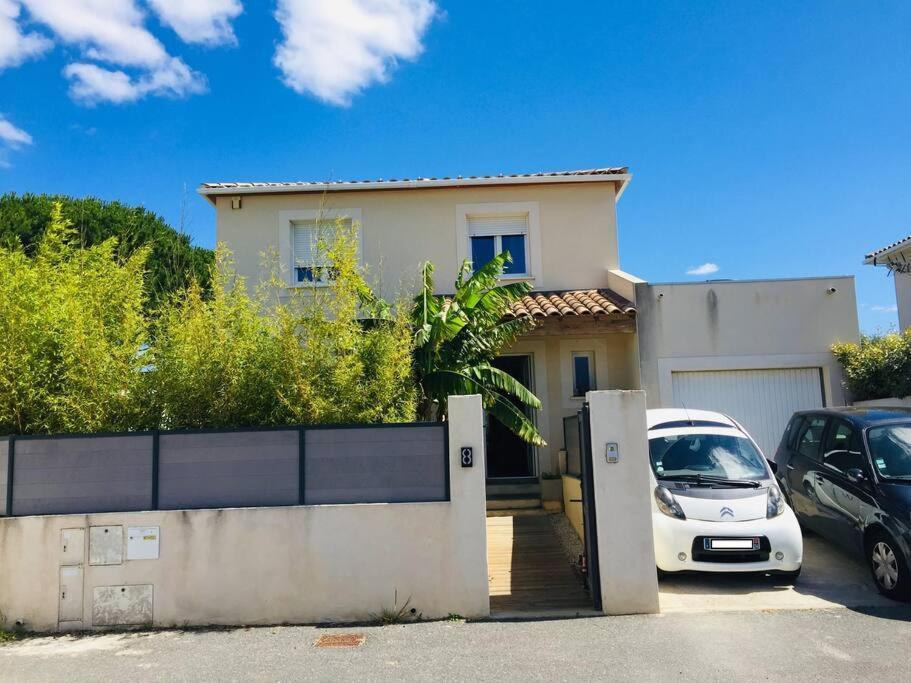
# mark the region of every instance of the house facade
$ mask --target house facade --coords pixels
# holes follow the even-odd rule
[[[866,254],[864,261],[865,265],[882,266],[893,276],[895,289],[897,310],[900,330],[904,330],[911,327],[911,235],[887,246]]]
[[[217,240],[232,250],[239,273],[255,284],[269,275],[268,253],[279,262],[287,289],[313,284],[320,272],[311,250],[316,221],[337,218],[359,224],[361,258],[377,291],[390,298],[415,292],[422,262],[434,263],[437,294],[450,293],[463,259],[481,262],[506,249],[514,258],[506,278],[530,282],[533,292],[515,305],[511,315],[531,315],[538,324],[498,361],[500,367],[526,383],[542,401],[542,408],[532,416],[548,445],[535,449],[520,442],[492,419],[487,422],[489,495],[538,496],[541,475],[559,472],[565,418],[576,415],[589,389],[646,389],[649,407],[680,405],[724,411],[743,421],[767,452],[794,410],[843,403],[840,369],[828,349],[835,341],[857,341],[858,329],[853,277],[735,282],[650,284],[620,269],[616,207],[632,177],[624,167],[518,175],[319,183],[206,183],[197,190],[217,209]]]

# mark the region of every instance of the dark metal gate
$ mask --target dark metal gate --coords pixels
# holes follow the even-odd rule
[[[597,524],[595,502],[596,495],[592,473],[593,467],[593,452],[591,438],[589,403],[585,403],[579,413],[580,470],[584,539],[585,574],[594,608],[601,611],[602,603],[597,536]]]

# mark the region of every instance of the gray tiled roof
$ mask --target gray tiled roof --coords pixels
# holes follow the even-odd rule
[[[215,182],[203,183],[199,188],[200,194],[205,194],[209,191],[230,190],[261,190],[266,192],[270,190],[317,189],[329,188],[340,189],[357,189],[357,186],[408,183],[414,186],[456,184],[462,183],[469,184],[473,181],[495,182],[499,180],[519,181],[526,179],[542,182],[549,178],[567,178],[575,176],[601,176],[624,175],[628,173],[628,167],[607,167],[601,168],[517,174],[483,175],[475,176],[395,178],[340,181],[236,182]]]

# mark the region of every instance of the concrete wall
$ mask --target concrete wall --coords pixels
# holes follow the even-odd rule
[[[397,591],[399,606],[410,597],[412,605],[428,619],[458,613],[471,618],[489,614],[485,519],[484,446],[480,397],[470,396],[450,399],[451,503],[372,504],[94,514],[8,518],[0,520],[0,611],[8,622],[22,621],[27,629],[90,628],[140,623],[158,626],[293,623],[367,620],[384,608],[391,608]],[[159,559],[130,559],[126,538],[129,527],[158,528]],[[474,467],[462,468],[458,451],[465,445],[474,448]],[[93,558],[113,564],[90,564]]]
[[[896,407],[911,408],[911,397],[907,397],[903,398],[892,398],[874,399],[862,401],[856,401],[851,404],[854,406],[864,408],[875,408],[886,407],[884,408]]]
[[[643,388],[647,391],[649,407],[672,406],[671,372],[675,370],[739,370],[790,367],[822,367],[827,405],[844,405],[845,399],[841,385],[841,369],[828,349],[835,342],[855,342],[860,338],[853,276],[787,280],[766,280],[698,283],[637,285],[639,355]]]
[[[652,491],[649,476],[645,393],[641,391],[596,391],[588,393],[593,460],[593,476],[603,612],[610,614],[654,613],[659,611],[657,580],[651,514]],[[605,455],[607,442],[618,444],[619,460],[615,463],[608,463]]]
[[[618,268],[614,182],[598,183],[400,191],[390,190],[317,194],[244,196],[241,210],[231,210],[231,197],[217,197],[217,239],[233,250],[238,272],[254,283],[264,276],[261,253],[280,248],[280,211],[356,209],[360,216],[362,235],[362,257],[382,293],[388,297],[414,291],[421,262],[433,261],[438,293],[452,292],[460,261],[459,254],[467,245],[460,245],[457,206],[462,205],[531,202],[537,205],[540,226],[540,244],[531,246],[540,250],[543,273],[534,273],[534,289],[563,289],[605,287],[608,283],[608,270]]]
[[[898,311],[899,329],[904,330],[911,327],[911,274],[907,273],[894,273],[895,286],[897,307]]]

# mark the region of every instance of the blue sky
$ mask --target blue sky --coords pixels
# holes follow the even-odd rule
[[[214,243],[214,212],[193,190],[200,182],[212,180],[311,180],[497,173],[628,165],[635,177],[619,205],[621,263],[625,270],[654,281],[704,279],[685,272],[704,263],[717,264],[717,279],[856,274],[861,326],[867,332],[896,325],[892,282],[883,270],[860,265],[864,253],[911,233],[911,4],[904,2],[531,2],[455,2],[420,0],[171,0],[0,0],[0,191],[85,194],[145,205],[177,225],[185,186],[189,194],[186,228],[202,246]]]

